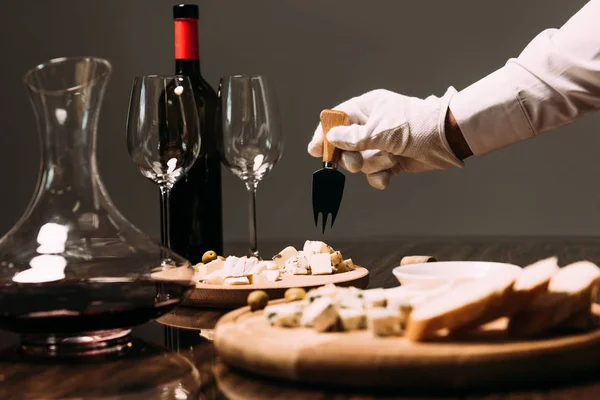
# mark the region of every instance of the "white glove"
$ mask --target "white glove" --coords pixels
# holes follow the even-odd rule
[[[389,184],[390,176],[405,172],[418,172],[447,169],[453,166],[463,167],[464,163],[455,156],[446,139],[444,128],[448,104],[457,91],[451,86],[442,98],[430,96],[425,99],[406,96],[382,89],[372,91],[351,99],[333,108],[342,111],[349,115],[351,125],[334,127],[327,134],[328,141],[336,147],[342,150],[340,164],[344,168],[351,172],[361,171],[365,173],[370,185],[378,189],[384,189]],[[308,147],[308,153],[315,157],[322,157],[322,128],[319,124]]]

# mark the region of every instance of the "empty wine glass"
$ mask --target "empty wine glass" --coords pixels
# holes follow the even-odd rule
[[[256,209],[256,191],[258,184],[280,159],[283,151],[283,137],[277,104],[264,76],[247,76],[237,75],[222,78],[220,82],[217,121],[220,133],[217,142],[222,161],[227,168],[244,182],[249,194],[250,255],[260,257],[257,246]]]
[[[172,187],[191,167],[199,154],[200,146],[199,122],[196,105],[189,77],[176,75],[177,76],[144,76],[135,78],[131,94],[127,124],[127,143],[130,156],[143,175],[159,185],[161,193],[161,238],[163,246],[170,247],[169,226],[169,198]]]

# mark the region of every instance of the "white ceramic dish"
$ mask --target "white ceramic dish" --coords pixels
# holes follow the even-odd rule
[[[462,282],[496,275],[513,274],[517,272],[522,268],[513,264],[490,262],[462,261],[453,261],[451,262],[437,262],[417,264],[396,267],[392,271],[394,275],[402,285],[412,285],[423,288],[435,288],[445,284]]]

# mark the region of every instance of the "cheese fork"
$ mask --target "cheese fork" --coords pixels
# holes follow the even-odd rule
[[[322,232],[325,232],[326,225],[329,214],[331,214],[331,227],[333,227],[340,205],[342,199],[345,181],[345,175],[336,169],[340,158],[340,150],[327,141],[326,135],[332,127],[349,124],[349,119],[348,115],[341,111],[325,109],[321,112],[320,117],[323,133],[323,168],[313,173],[312,192],[313,212],[316,227],[318,224],[318,216],[322,213]]]

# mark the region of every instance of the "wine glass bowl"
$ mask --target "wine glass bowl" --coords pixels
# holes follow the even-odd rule
[[[192,166],[200,151],[200,139],[197,113],[191,83],[186,76],[145,76],[134,78],[127,125],[127,145],[130,156],[142,175],[162,187],[171,188]]]
[[[256,228],[256,209],[255,204],[256,190],[259,183],[279,161],[282,155],[284,142],[279,112],[275,98],[264,76],[258,75],[235,75],[221,78],[218,95],[220,100],[218,104],[217,123],[219,130],[217,145],[223,163],[230,171],[244,182],[249,193],[250,255],[258,256]]]

